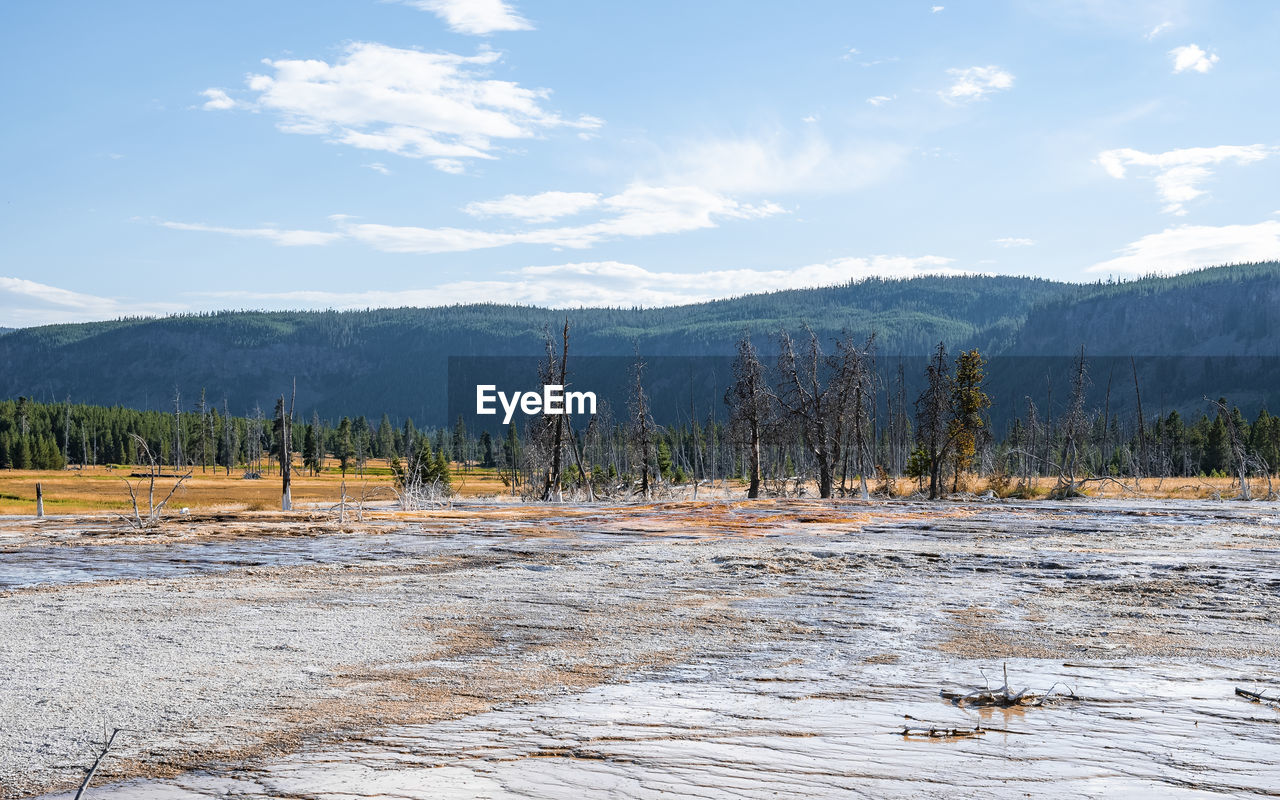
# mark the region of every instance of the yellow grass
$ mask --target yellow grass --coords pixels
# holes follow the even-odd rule
[[[1087,497],[1117,499],[1147,498],[1152,499],[1210,499],[1216,495],[1221,498],[1235,498],[1239,493],[1238,484],[1231,478],[1192,477],[1188,478],[1146,478],[1139,480],[1128,478],[1111,481],[1090,481],[1082,488]],[[1016,496],[1017,480],[1012,481],[1001,490],[987,478],[968,476],[959,483],[961,491],[979,494],[992,490],[1002,497]],[[1044,499],[1056,487],[1057,479],[1053,477],[1040,477],[1033,479],[1030,499]],[[909,495],[917,491],[917,481],[901,478],[894,482],[894,496]],[[1258,499],[1265,498],[1267,494],[1266,478],[1253,478],[1250,483],[1253,496]],[[951,486],[949,478],[944,487],[949,490]],[[927,480],[924,485],[927,491]]]
[[[131,508],[128,491],[123,480],[133,472],[144,472],[140,467],[88,467],[83,470],[35,471],[0,470],[0,514],[33,514],[35,510],[36,482],[42,483],[46,514],[124,511]],[[197,466],[193,475],[171,500],[169,508],[245,510],[279,510],[281,482],[279,473],[265,474],[258,480],[243,480],[243,469],[233,469],[229,477],[224,470],[201,471]],[[338,502],[344,478],[334,461],[318,476],[305,475],[296,464],[291,482],[291,493],[295,505]],[[464,497],[490,496],[508,491],[496,470],[454,464],[452,481],[455,492]],[[363,487],[379,491],[381,499],[392,499],[389,464],[382,460],[370,460],[363,477],[349,470],[346,479],[348,497],[358,499]],[[175,481],[171,477],[156,480],[157,502],[165,496]],[[146,479],[141,488],[145,504]]]
[[[122,479],[141,467],[90,467],[83,470],[37,471],[0,470],[0,514],[34,514],[36,482],[43,484],[46,514],[60,514],[129,511],[129,495]],[[265,474],[259,480],[244,480],[243,469],[234,469],[230,476],[211,468],[203,473],[197,466],[193,476],[175,496],[169,507],[196,510],[278,510],[282,483],[277,473]],[[1209,499],[1216,494],[1223,498],[1235,497],[1239,491],[1230,478],[1151,478],[1135,481],[1089,483],[1085,488],[1087,496],[1103,498]],[[320,476],[308,476],[296,465],[292,481],[292,498],[299,508],[315,503],[332,504],[338,502],[343,478],[336,461],[330,461]],[[451,464],[454,491],[463,498],[487,497],[510,494],[497,470]],[[390,467],[385,460],[370,460],[362,476],[351,471],[345,476],[348,498],[358,499],[363,488],[374,494],[374,499],[392,499]],[[969,477],[960,483],[962,491],[980,494],[995,488],[987,478]],[[916,482],[903,478],[894,481],[894,496],[904,497],[916,492]],[[1055,478],[1037,478],[1033,497],[1044,498],[1055,485]],[[157,500],[162,499],[174,482],[172,478],[160,478],[156,483]],[[1252,484],[1254,497],[1266,497],[1266,479],[1255,479]],[[1013,483],[997,494],[1007,497],[1015,487]],[[816,496],[816,486],[810,486],[809,497]],[[877,481],[868,482],[874,491]]]

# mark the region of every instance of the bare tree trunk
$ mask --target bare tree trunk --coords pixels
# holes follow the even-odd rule
[[[182,465],[181,438],[181,421],[180,398],[180,392],[175,386],[175,432],[173,462],[176,471],[180,471]]]
[[[293,383],[293,393],[287,413],[284,404],[284,395],[280,395],[281,423],[280,462],[282,481],[282,498],[281,503],[283,511],[291,511],[291,431],[294,409],[296,401],[296,378]]]
[[[38,519],[44,517],[44,508],[42,484],[38,481],[36,484],[36,516]]]
[[[562,470],[562,456],[565,414],[559,414],[555,418],[552,451],[551,455],[552,463],[544,498],[549,501],[558,502],[562,500],[561,474]],[[567,377],[567,352],[569,344],[569,322],[566,317],[563,329],[562,338],[562,347],[560,357],[559,383],[563,391]]]
[[[1145,421],[1142,405],[1135,358],[1131,356],[1131,362],[1137,406],[1140,461],[1136,473],[1135,478],[1143,477],[1148,467]]]

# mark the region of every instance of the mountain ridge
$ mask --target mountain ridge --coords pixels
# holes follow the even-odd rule
[[[234,411],[269,405],[296,376],[301,392],[300,407],[327,415],[389,413],[442,424],[441,389],[449,356],[535,356],[541,353],[543,331],[557,332],[566,317],[571,320],[571,355],[727,356],[744,329],[766,348],[784,326],[794,332],[808,325],[825,340],[847,331],[859,339],[875,331],[879,353],[922,356],[943,340],[952,351],[975,346],[991,356],[1070,356],[1082,347],[1095,355],[1280,355],[1280,262],[1214,267],[1171,277],[1152,277],[1117,283],[1070,284],[1037,278],[969,275],[866,280],[828,287],[788,290],[672,307],[553,309],[495,303],[344,311],[227,311],[22,328],[0,336],[0,395],[148,408],[171,407],[175,388],[189,398],[206,389],[214,398],[228,397]]]

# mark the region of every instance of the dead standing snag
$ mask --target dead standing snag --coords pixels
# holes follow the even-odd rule
[[[155,478],[160,477],[157,459],[143,438],[135,434],[130,435],[139,448],[139,453],[147,459],[148,472],[140,477],[135,484],[127,478],[123,479],[128,489],[132,504],[133,516],[117,515],[137,531],[154,527],[159,524],[163,509],[173,496],[193,474],[190,470],[179,476],[164,498],[157,504],[155,500]],[[147,483],[147,511],[144,517],[139,505],[139,497],[144,479]]]

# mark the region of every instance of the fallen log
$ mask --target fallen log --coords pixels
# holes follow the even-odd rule
[[[1236,687],[1234,691],[1237,696],[1241,696],[1253,702],[1280,708],[1280,696],[1274,697],[1268,697],[1261,693],[1250,691]]]
[[[927,728],[904,726],[900,734],[904,737],[913,738],[945,739],[958,738],[970,738],[983,735],[986,731],[979,725],[972,729],[964,728],[940,728],[931,726]]]

